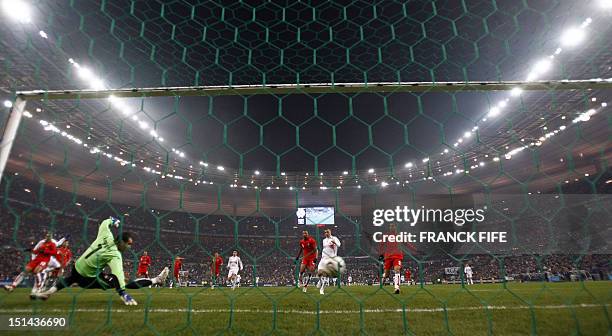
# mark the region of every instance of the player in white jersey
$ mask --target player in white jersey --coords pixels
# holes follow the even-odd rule
[[[243,265],[241,260],[239,256],[238,255],[238,251],[234,250],[231,257],[228,260],[227,268],[229,269],[228,276],[228,280],[232,285],[232,289],[233,291],[236,287],[236,280],[239,272],[243,270]]]
[[[325,237],[323,240],[323,246],[322,250],[321,259],[318,265],[317,273],[320,280],[317,286],[320,287],[320,294],[323,295],[324,293],[324,288],[326,284],[330,284],[328,278],[331,274],[327,274],[325,265],[327,265],[333,258],[337,256],[338,249],[341,245],[341,244],[338,238],[333,236],[330,229],[326,229],[324,232]]]
[[[468,263],[466,263],[464,268],[464,272],[466,276],[467,283],[468,285],[472,285],[474,284],[473,279],[473,273],[472,269]]]

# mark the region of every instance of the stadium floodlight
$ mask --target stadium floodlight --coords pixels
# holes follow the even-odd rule
[[[40,30],[39,33],[39,35],[43,38],[48,39],[48,35],[44,31]]]
[[[24,1],[20,0],[2,0],[2,7],[6,15],[10,16],[15,19],[22,23],[27,23],[31,22],[31,8]]]
[[[411,162],[409,162],[405,164],[406,169],[407,168],[409,168],[413,167],[413,163]]]
[[[13,105],[11,101],[7,100],[6,99],[3,103],[4,106],[8,108],[11,108]]]
[[[536,73],[532,71],[532,72],[529,73],[526,79],[526,81],[532,81],[536,79],[537,75]]]
[[[385,187],[388,186],[388,183],[383,181],[381,184],[381,187]]]
[[[78,69],[78,73],[79,77],[85,80],[92,80],[94,76],[93,72],[89,69],[85,67],[79,67]]]
[[[103,90],[105,89],[105,85],[103,81],[99,79],[93,79],[91,85],[91,87],[95,90]]]
[[[257,170],[253,173],[256,175],[260,175],[260,171]]]
[[[348,175],[348,171],[343,171],[343,175]]]
[[[612,0],[599,0],[600,7],[607,9],[612,9]]]
[[[374,174],[374,169],[372,168],[371,167],[368,171],[368,173],[372,174],[373,172]]]
[[[490,117],[493,117],[498,115],[500,111],[499,107],[492,107],[489,111],[488,115],[486,116]]]
[[[423,163],[427,163],[429,160],[429,158],[427,157],[422,160]]]
[[[573,27],[568,29],[562,34],[561,39],[561,44],[564,46],[569,47],[573,47],[579,44],[584,40],[586,35],[584,30],[576,27]]]
[[[542,59],[536,63],[533,69],[534,72],[538,74],[541,74],[546,72],[551,68],[552,64],[552,62],[548,59]]]
[[[148,128],[148,124],[144,121],[139,121],[139,127],[144,130]]]
[[[469,132],[465,132],[464,135],[464,137],[467,138],[471,137],[472,133],[468,131]]]
[[[510,93],[511,93],[511,95],[516,97],[517,96],[521,95],[523,91],[520,87],[516,87],[512,89]]]
[[[222,166],[217,166],[217,168],[219,171],[223,171],[226,169]]]
[[[503,100],[504,101],[501,101],[498,103],[498,107],[501,108],[505,108],[507,105],[507,101]]]
[[[447,153],[449,152],[449,149],[445,148],[447,149],[443,149],[445,150],[442,152]]]

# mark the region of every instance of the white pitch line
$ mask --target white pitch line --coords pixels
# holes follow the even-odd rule
[[[303,310],[288,310],[278,309],[275,313],[288,314],[314,315],[319,314],[347,314],[372,313],[402,313],[403,309],[376,309],[350,310],[321,310],[320,312]],[[150,313],[165,313],[190,312],[194,314],[207,313],[258,313],[273,314],[274,310],[240,309],[172,309],[154,308],[147,311]],[[565,309],[598,308],[609,307],[611,304],[578,304],[576,305],[545,305],[523,306],[485,306],[489,310],[508,310],[547,309]],[[406,313],[435,313],[447,311],[464,311],[485,310],[484,306],[479,307],[475,306],[471,307],[428,308],[406,308]],[[63,309],[38,309],[35,311],[42,314],[55,313],[69,313],[73,312],[84,313],[94,313],[107,312],[107,309],[84,308],[78,308],[73,310]],[[113,313],[144,313],[145,309],[127,309],[121,308],[112,310]],[[33,309],[0,309],[0,313],[30,313]]]

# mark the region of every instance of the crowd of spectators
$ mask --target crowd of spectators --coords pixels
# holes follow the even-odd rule
[[[166,211],[108,203],[47,187],[24,178],[12,177],[8,186],[5,181],[0,187],[4,192],[0,198],[2,203],[0,215],[0,246],[5,257],[0,259],[0,279],[8,279],[18,272],[28,260],[32,246],[48,232],[52,232],[56,239],[68,236],[75,256],[79,256],[95,237],[99,222],[110,215],[119,216],[124,220],[124,229],[133,232],[136,238],[134,248],[124,255],[127,276],[135,276],[138,258],[145,249],[153,259],[150,273],[155,274],[165,267],[172,267],[174,257],[180,256],[185,258],[183,269],[187,281],[198,284],[207,283],[211,277],[211,255],[218,251],[226,260],[234,248],[240,252],[245,268],[242,274],[242,282],[252,284],[257,280],[259,285],[293,285],[296,277],[298,241],[305,226],[296,224],[291,218],[279,218],[259,216],[242,217],[238,216],[193,214],[176,211]],[[404,258],[404,268],[410,269],[416,281],[433,282],[460,279],[462,267],[467,263],[471,265],[476,279],[511,279],[528,280],[554,279],[569,280],[575,274],[597,274],[599,278],[606,279],[612,268],[610,253],[541,253],[527,249],[507,250],[485,249],[469,252],[461,245],[447,252],[434,254],[417,250]],[[331,228],[343,243],[340,253],[345,259],[347,266],[346,277],[351,276],[354,283],[372,284],[379,281],[381,271],[376,247],[371,244],[366,233],[361,231],[360,218],[337,216],[336,222]],[[527,221],[516,225],[516,219],[509,219],[527,240],[523,244],[539,244],[550,232],[549,227],[555,224],[547,220],[543,225],[542,218],[553,209],[554,198],[545,200],[552,204]],[[499,201],[493,205],[502,211],[519,205]],[[314,226],[307,228],[320,241],[324,229]],[[590,202],[578,206],[591,211]],[[591,214],[590,220],[606,221]],[[504,220],[501,214],[496,220]]]

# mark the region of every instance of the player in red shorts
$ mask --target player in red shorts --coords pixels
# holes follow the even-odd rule
[[[177,288],[180,287],[180,270],[181,270],[184,258],[180,257],[181,256],[176,256],[174,263],[174,268],[173,272],[174,278],[176,282],[176,286]]]
[[[408,285],[412,284],[411,283],[411,273],[410,269],[406,269],[405,274],[405,280]]]
[[[403,257],[403,252],[400,248],[398,242],[380,242],[380,254],[383,258],[384,262],[384,268],[383,279],[380,281],[383,281],[389,277],[391,268],[393,268],[394,272],[393,283],[394,281],[395,294],[399,294],[400,292],[401,272],[400,274]],[[389,231],[388,235],[397,235],[397,228],[395,224],[391,223],[389,227]]]
[[[148,269],[151,264],[151,257],[149,256],[147,251],[145,250],[139,260],[139,263],[137,271],[137,277],[141,277],[148,278],[148,276],[149,278]]]
[[[296,258],[296,261],[299,260],[300,254],[303,252],[302,260],[300,266],[300,270],[298,282],[298,286],[302,287],[303,292],[307,292],[307,288],[310,279],[315,269],[315,262],[318,256],[318,250],[316,241],[313,237],[309,235],[308,231],[304,230],[303,233],[303,239],[300,240],[300,249]],[[304,274],[307,269],[310,274]]]
[[[42,288],[46,288],[48,280],[50,275],[50,279],[56,279],[63,275],[64,271],[72,259],[72,253],[70,249],[68,240],[64,240],[58,248],[55,257],[57,263],[53,265],[51,259],[47,268],[43,271],[43,275]]]
[[[220,276],[220,272],[223,265],[223,259],[219,254],[218,252],[215,252],[213,258],[212,257],[211,272],[212,276],[211,283],[211,288],[215,288],[215,285],[219,285],[218,281],[219,282],[221,278]]]
[[[41,287],[42,276],[41,272],[45,270],[52,256],[56,256],[57,250],[56,244],[52,239],[51,234],[47,234],[43,243],[37,244],[37,247],[32,252],[34,258],[25,266],[25,270],[18,275],[10,285],[5,285],[4,289],[10,292],[12,291],[22,282],[26,275],[31,274],[37,275],[35,278],[35,286],[33,290]]]

